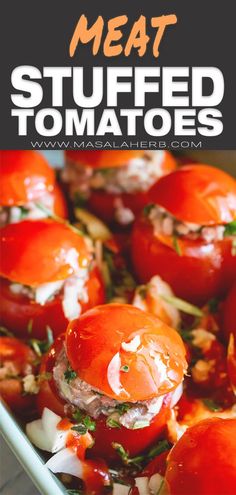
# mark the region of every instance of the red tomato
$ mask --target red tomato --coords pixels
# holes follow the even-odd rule
[[[1,240],[0,238],[1,258],[0,275],[8,279],[16,282],[34,287],[42,284],[64,279],[70,276],[80,269],[88,267],[90,260],[90,255],[83,236],[79,235],[64,223],[60,223],[49,219],[42,219],[44,220],[25,221],[15,224],[10,224],[1,229]]]
[[[67,159],[80,165],[87,166],[94,168],[110,168],[122,166],[128,163],[132,159],[143,156],[145,152],[142,150],[110,150],[82,151],[76,151],[65,151],[65,155]]]
[[[175,294],[179,297],[198,305],[202,305],[212,298],[220,296],[224,294],[236,276],[236,257],[232,255],[232,240],[229,238],[213,243],[207,243],[200,240],[192,241],[182,238],[178,241],[181,249],[181,255],[179,255],[171,244],[171,237],[170,240],[170,245],[168,245],[154,235],[152,224],[142,216],[135,224],[133,230],[131,240],[131,252],[134,269],[139,280],[143,283],[147,283],[151,277],[157,274],[170,285]]]
[[[191,494],[202,495],[232,495],[235,493],[236,479],[236,419],[223,419],[215,418],[202,421],[188,429],[173,448],[169,454],[166,475],[166,480],[170,490],[170,495],[187,495]]]
[[[223,307],[223,332],[227,339],[229,338],[230,333],[233,333],[235,340],[236,338],[236,282],[235,282],[232,287],[228,294]]]
[[[116,460],[119,458],[115,450],[112,446],[112,442],[116,442],[122,444],[125,449],[128,450],[131,456],[135,455],[154,443],[163,431],[170,415],[170,408],[164,405],[161,410],[146,429],[130,430],[124,427],[118,428],[111,428],[106,425],[106,418],[103,416],[96,420],[96,430],[92,434],[96,442],[90,452],[92,457],[100,457],[110,460]],[[37,397],[37,403],[39,412],[41,415],[45,406],[52,410],[57,414],[63,417],[65,414],[64,408],[65,402],[59,396],[55,385],[53,379],[47,381],[43,381],[40,387],[40,391]],[[61,335],[55,342],[47,355],[43,358],[41,366],[40,373],[51,373],[53,369],[57,355],[60,353],[64,340],[64,335]]]
[[[54,205],[53,212],[58,216],[64,219],[68,218],[68,209],[65,197],[61,188],[58,184],[55,184],[54,191],[53,189]]]
[[[0,150],[0,157],[1,181],[1,194],[0,205],[2,206],[23,205],[31,201],[39,200],[46,193],[52,193],[55,182],[55,174],[48,164],[45,158],[38,152],[31,150],[19,150],[15,151],[11,150]]]
[[[150,198],[152,202],[164,208],[175,217],[181,221],[204,225],[212,225],[225,224],[233,221],[236,217],[236,182],[234,178],[221,170],[207,165],[194,164],[182,167],[171,174],[161,178],[150,190]]]
[[[119,428],[111,428],[106,426],[106,418],[102,417],[96,420],[96,429],[93,433],[95,443],[91,451],[91,455],[94,457],[100,456],[110,461],[118,460],[118,455],[112,445],[112,441],[121,444],[128,452],[131,457],[138,454],[156,442],[163,431],[170,416],[170,408],[163,406],[159,413],[154,418],[148,427],[141,429],[136,429],[134,430],[123,427]]]
[[[35,406],[35,395],[23,395],[23,390],[21,378],[35,371],[35,364],[36,356],[30,347],[14,338],[8,337],[0,337],[0,361],[1,365],[0,384],[0,394],[3,399],[14,412],[19,414],[22,416],[29,416]]]
[[[73,369],[78,372],[80,378],[101,391],[107,396],[117,400],[132,402],[147,400],[172,391],[181,383],[186,366],[184,345],[178,333],[154,316],[130,305],[120,304],[107,304],[88,311],[78,319],[71,322],[68,326],[66,334],[66,346],[68,359]],[[160,367],[166,369],[166,377],[161,377],[159,367],[157,363],[158,358],[160,362]],[[122,366],[127,366],[128,372],[121,372]]]
[[[5,279],[1,279],[0,290],[0,320],[1,324],[13,332],[17,336],[24,338],[28,338],[32,336],[39,339],[46,339],[46,329],[47,325],[53,330],[54,337],[65,331],[68,321],[65,316],[62,307],[62,302],[61,295],[57,295],[50,301],[42,305],[36,303],[25,295],[19,294],[13,294],[9,288],[10,282]],[[87,283],[88,299],[87,303],[81,302],[83,312],[92,307],[105,302],[105,298],[104,285],[99,270],[96,268],[90,272],[90,277]],[[32,330],[30,336],[28,332],[29,324]]]
[[[140,475],[141,476],[147,477],[149,478],[153,475],[157,473],[163,476],[164,476],[166,470],[167,462],[167,457],[169,453],[169,450],[166,450],[166,451],[162,453],[149,462]]]

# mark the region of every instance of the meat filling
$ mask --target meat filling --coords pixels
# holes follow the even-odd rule
[[[60,396],[71,405],[84,411],[96,420],[101,415],[107,416],[107,424],[112,427],[124,426],[129,429],[135,429],[142,428],[149,425],[150,421],[158,414],[163,404],[169,404],[173,405],[172,400],[174,394],[169,394],[147,401],[132,403],[127,402],[125,403],[117,401],[102,394],[100,390],[93,388],[87,383],[79,378],[78,376],[74,377],[74,373],[71,369],[66,354],[65,349],[63,349],[58,357],[56,364],[53,371],[53,376]]]
[[[182,222],[178,220],[168,212],[159,206],[154,205],[149,208],[148,217],[152,224],[156,235],[175,236],[183,236],[191,240],[201,239],[208,243],[217,241],[221,241],[225,237],[225,233],[226,225],[202,226],[194,223]]]
[[[26,203],[28,204],[23,205],[7,207],[0,207],[0,227],[3,227],[8,224],[16,223],[20,222],[24,220],[35,220],[44,218],[48,217],[47,212],[37,206],[37,204],[33,202]],[[45,194],[41,199],[40,197],[39,203],[47,209],[53,212],[53,205],[54,201],[53,196],[49,194]]]
[[[78,194],[87,199],[91,190],[102,190],[112,194],[127,193],[135,193],[141,191],[147,191],[163,174],[162,166],[164,158],[164,151],[146,151],[142,158],[136,158],[131,160],[125,165],[121,167],[114,167],[102,169],[93,169],[89,167],[80,166],[68,160],[65,168],[62,173],[62,177],[63,181],[69,184],[70,194],[73,200]]]
[[[64,314],[69,321],[80,316],[81,310],[80,302],[88,302],[88,295],[86,285],[88,278],[88,271],[84,269],[81,269],[80,273],[70,277],[65,280],[53,282],[41,285],[35,288],[17,283],[12,283],[10,286],[10,290],[15,294],[21,294],[33,300],[37,303],[43,306],[46,303],[53,299],[57,294],[62,293],[62,303]]]

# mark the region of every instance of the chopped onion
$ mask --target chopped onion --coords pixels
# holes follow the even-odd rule
[[[127,352],[136,352],[141,342],[140,337],[141,336],[137,335],[129,342],[123,342],[121,345],[122,349]]]
[[[33,444],[40,449],[43,450],[54,453],[64,448],[66,443],[66,438],[68,434],[68,431],[59,430],[57,426],[61,419],[61,417],[57,415],[52,411],[47,408],[44,408],[42,418],[27,424],[26,427],[26,431],[27,435]]]
[[[112,495],[129,495],[130,490],[130,486],[124,485],[118,483],[114,483],[113,486],[113,488]]]
[[[43,305],[47,302],[46,301],[62,288],[64,281],[62,280],[63,281],[58,281],[54,282],[46,283],[39,286],[35,289],[35,300],[38,304]]]
[[[83,473],[83,463],[79,459],[73,450],[68,448],[64,448],[64,449],[58,452],[47,461],[46,466],[54,473],[62,473],[67,474],[78,477],[78,478],[82,479]]]
[[[151,495],[151,493],[149,489],[149,478],[147,477],[138,477],[140,478],[135,478],[135,484],[139,491],[139,494],[142,495]]]

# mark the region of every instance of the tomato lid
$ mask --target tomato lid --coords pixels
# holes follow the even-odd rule
[[[80,318],[70,323],[66,333],[66,346],[69,362],[80,378],[106,395],[117,400],[133,402],[147,400],[167,393],[175,389],[182,380],[186,366],[184,345],[178,333],[152,315],[127,304],[108,304],[91,309],[83,314]]]
[[[233,221],[236,217],[236,182],[234,178],[221,170],[211,166],[198,164],[200,165],[187,165],[162,178],[153,186],[149,192],[150,200],[165,209],[179,220],[202,225],[212,225],[225,224]]]
[[[1,191],[0,206],[6,206],[21,205],[36,200],[44,195],[44,194],[53,190],[55,181],[55,175],[53,170],[48,164],[42,154],[32,150],[0,150],[0,157],[1,183]]]
[[[46,283],[63,280],[77,272],[82,268],[87,268],[90,260],[90,255],[83,237],[75,232],[65,224],[48,219],[33,221],[25,221],[15,224],[9,224],[1,229],[0,247],[1,251],[0,275],[12,281],[31,286],[37,286]]]
[[[87,166],[94,168],[110,168],[122,166],[126,165],[129,161],[135,158],[143,157],[145,150],[111,150],[77,151],[72,150],[70,151],[65,151],[66,158],[80,165]]]

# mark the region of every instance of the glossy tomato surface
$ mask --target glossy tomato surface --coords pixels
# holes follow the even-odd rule
[[[154,235],[151,223],[142,216],[135,224],[133,230],[131,238],[131,253],[134,270],[140,282],[147,283],[151,277],[158,274],[165,281],[169,284],[176,295],[195,304],[200,305],[206,303],[209,299],[223,295],[231,285],[236,276],[236,258],[232,253],[232,239],[228,238],[214,243],[207,243],[200,240],[191,241],[183,238],[178,239],[180,254],[177,253],[174,247],[172,238],[170,237],[167,243]]]
[[[55,185],[54,189],[52,193],[54,200],[54,205],[53,210],[54,214],[64,219],[68,218],[68,209],[65,197],[61,188],[58,184],[55,184]]]
[[[52,193],[55,182],[55,175],[53,170],[48,164],[42,154],[32,150],[0,150],[0,157],[1,183],[1,192],[0,205],[4,206],[23,205],[32,201],[38,200],[46,193]]]
[[[111,428],[106,425],[106,418],[100,417],[96,422],[96,429],[93,433],[95,443],[90,453],[94,457],[101,457],[106,459],[109,461],[114,461],[120,459],[113,446],[112,445],[114,442],[122,445],[128,452],[131,457],[138,454],[152,445],[157,442],[165,427],[170,415],[170,408],[163,406],[158,414],[153,419],[148,427],[134,430],[123,427],[119,428]]]
[[[35,286],[64,279],[76,273],[79,269],[88,267],[90,260],[90,254],[84,239],[82,235],[76,233],[68,226],[64,223],[61,223],[48,219],[33,221],[24,221],[17,224],[10,224],[1,229],[1,233],[0,244],[1,252],[0,275],[8,279],[26,285]]]
[[[157,396],[165,394],[173,390],[181,383],[186,366],[184,345],[178,333],[154,316],[130,305],[120,304],[108,304],[103,306],[99,306],[87,312],[78,319],[71,322],[68,326],[66,334],[66,346],[68,359],[73,369],[78,372],[79,377],[108,396],[117,400],[133,402],[147,400]],[[127,367],[128,372],[121,371],[123,366]]]
[[[166,478],[170,491],[170,495],[232,495],[235,493],[236,479],[236,419],[223,419],[215,418],[202,421],[188,429],[180,439],[171,451],[168,458],[168,465],[166,474]]]
[[[235,179],[221,170],[207,165],[196,164],[184,166],[169,175],[162,178],[154,185],[150,191],[151,202],[155,203],[164,208],[179,220],[202,225],[212,225],[225,224],[233,221],[236,217],[236,183]]]
[[[0,290],[0,320],[1,324],[13,332],[17,336],[23,338],[29,338],[28,328],[31,327],[31,336],[40,339],[45,339],[47,335],[46,329],[48,325],[52,329],[54,337],[65,331],[68,321],[64,314],[62,307],[62,300],[61,295],[57,295],[50,301],[45,303],[45,305],[41,305],[28,298],[27,296],[20,294],[13,294],[9,287],[10,283],[5,279],[1,279]],[[81,304],[83,311],[105,302],[105,294],[103,282],[99,270],[96,268],[90,272],[90,277],[87,283],[88,298],[88,302]]]
[[[28,374],[34,372],[36,368],[35,367],[36,356],[30,347],[16,339],[11,337],[0,337],[0,361],[1,365],[0,384],[0,394],[2,398],[14,412],[23,416],[30,415],[35,406],[35,395],[23,394],[23,388],[21,379]],[[5,365],[7,370],[5,377],[4,375],[4,369]]]
[[[110,168],[122,166],[126,165],[132,159],[141,157],[145,154],[143,150],[103,150],[99,151],[65,151],[65,155],[67,159],[80,165],[87,166],[94,168]]]

